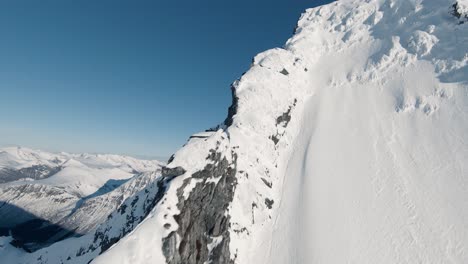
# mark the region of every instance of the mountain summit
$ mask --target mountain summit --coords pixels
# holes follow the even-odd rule
[[[255,56],[251,68],[232,85],[233,100],[226,121],[215,129],[192,136],[186,145],[174,154],[168,163],[142,191],[129,198],[103,223],[88,235],[63,241],[31,253],[16,252],[8,246],[0,247],[14,263],[113,263],[357,263],[468,263],[468,191],[468,145],[468,52],[467,1],[413,0],[343,0],[305,11],[299,21],[294,34],[283,47],[269,50]]]

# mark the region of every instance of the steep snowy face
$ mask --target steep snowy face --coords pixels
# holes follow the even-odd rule
[[[114,247],[96,259],[94,263],[330,263],[468,263],[468,211],[467,174],[468,152],[466,136],[468,132],[468,67],[468,29],[464,22],[466,1],[451,2],[435,0],[376,0],[360,1],[344,0],[306,11],[299,21],[295,34],[282,49],[270,50],[255,56],[251,69],[233,84],[233,102],[223,129],[194,136],[174,157],[169,166],[180,166],[187,172],[172,180],[162,203],[156,206],[153,215]]]
[[[246,186],[237,188],[239,199],[232,202],[234,226],[243,222],[237,230],[248,230],[231,241],[231,252],[236,252],[240,263],[464,263],[468,261],[468,253],[465,249],[468,245],[467,177],[468,149],[466,145],[468,100],[467,95],[468,28],[452,15],[452,3],[428,1],[343,1],[307,11],[299,21],[296,35],[287,42],[285,49],[256,59],[261,68],[264,60],[274,61],[267,66],[277,72],[284,67],[294,81],[300,80],[305,83],[280,86],[263,79],[250,87],[272,86],[268,91],[275,95],[305,89],[295,108],[285,134],[279,142],[277,162],[267,165],[271,158],[260,159],[261,168],[250,174]],[[251,182],[272,174],[271,193],[261,193],[259,185]],[[252,225],[246,221],[249,211],[245,212],[252,196],[257,198],[252,200]],[[275,201],[270,212],[266,203],[262,205],[260,197]],[[258,146],[238,155],[242,157],[254,153]],[[244,123],[240,107],[237,121]],[[256,191],[242,192],[253,185]],[[274,120],[265,113],[266,123]],[[292,56],[285,63],[281,56]],[[288,66],[288,62],[296,61],[295,67]],[[261,158],[268,152],[262,149]],[[300,68],[307,72],[304,78]],[[301,60],[304,66],[296,67]]]

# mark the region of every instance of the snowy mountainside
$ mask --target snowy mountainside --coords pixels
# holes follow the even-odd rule
[[[158,202],[160,202],[167,187],[167,182],[184,172],[180,168],[170,169],[164,169],[154,172],[147,172],[140,175],[138,181],[143,180],[149,182],[142,188],[128,197],[123,197],[123,202],[117,206],[117,209],[107,216],[105,220],[95,228],[84,235],[79,237],[71,237],[59,242],[54,243],[47,247],[41,248],[33,252],[29,253],[14,247],[14,241],[9,237],[0,237],[0,253],[7,263],[19,263],[23,264],[34,263],[42,264],[51,263],[88,263],[94,258],[109,248],[132,230],[148,216],[152,215],[151,211]]]
[[[431,263],[468,263],[468,198],[467,187],[468,141],[468,26],[462,20],[466,15],[466,1],[414,0],[343,0],[308,10],[300,17],[295,33],[282,48],[269,50],[255,56],[251,68],[232,85],[233,101],[226,120],[218,129],[194,135],[171,159],[151,184],[125,201],[105,222],[82,237],[68,239],[31,253],[18,252],[6,242],[0,240],[0,250],[11,263],[114,263]]]
[[[172,181],[165,198],[172,204],[156,206],[155,212],[173,217],[156,216],[149,218],[107,252],[98,257],[93,263],[345,263],[464,263],[468,261],[467,205],[467,177],[468,149],[466,145],[468,101],[467,95],[468,29],[453,13],[453,3],[435,0],[388,0],[348,1],[344,0],[307,10],[300,19],[295,34],[282,49],[273,49],[257,55],[250,70],[233,84],[233,101],[225,127],[204,138],[191,139],[187,145],[176,153],[169,166],[180,166],[187,172]],[[170,223],[170,229],[161,231],[159,227]]]
[[[94,192],[98,189],[109,179],[127,179],[137,172],[153,171],[160,167],[163,163],[157,161],[141,160],[126,156],[103,154],[86,154],[50,153],[38,150],[33,150],[22,147],[9,147],[0,149],[0,183],[9,183],[10,185],[21,184],[27,181],[33,181],[45,185],[50,185],[72,189],[80,196],[85,196]],[[97,173],[102,176],[96,177]]]
[[[105,221],[106,217],[115,210],[125,199],[139,191],[152,181],[155,177],[146,177],[144,173],[155,173],[161,169],[162,163],[155,161],[146,161],[117,155],[50,153],[18,147],[0,149],[0,171],[8,173],[0,173],[0,178],[3,182],[0,186],[0,226],[4,233],[12,231],[20,246],[33,250],[49,244],[68,236],[78,236],[86,233]]]

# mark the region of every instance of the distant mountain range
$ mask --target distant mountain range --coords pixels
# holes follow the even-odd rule
[[[93,154],[84,154],[52,153],[20,147],[0,148],[0,229],[5,234],[11,233],[16,244],[28,250],[32,251],[71,236],[80,236],[93,229],[100,224],[128,198],[138,192],[153,180],[163,164],[155,160],[139,160],[128,156]]]

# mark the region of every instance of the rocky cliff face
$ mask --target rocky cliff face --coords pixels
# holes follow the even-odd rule
[[[228,212],[228,208],[233,199],[234,191],[237,183],[236,174],[236,160],[235,153],[232,151],[233,159],[230,163],[220,152],[227,150],[217,148],[210,151],[210,155],[206,158],[208,163],[203,169],[192,174],[190,178],[185,179],[182,185],[177,191],[178,200],[177,207],[181,213],[173,216],[179,228],[175,231],[172,231],[167,237],[163,238],[163,251],[168,263],[203,263],[207,262],[220,263],[231,263],[229,246],[230,238],[229,228],[230,224],[230,216]],[[193,188],[186,199],[184,193],[186,189],[192,182],[196,182]]]
[[[46,165],[33,165],[32,166],[18,169],[6,168],[0,168],[0,184],[10,182],[27,179],[36,179],[34,180],[44,179],[49,177],[61,170],[60,166],[51,167]]]

